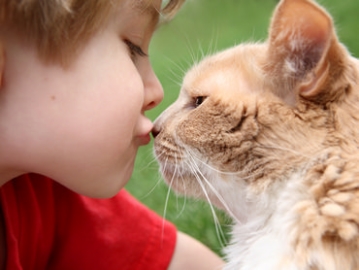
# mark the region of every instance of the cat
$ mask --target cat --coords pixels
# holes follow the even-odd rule
[[[271,21],[267,42],[241,44],[206,57],[188,71],[184,78],[178,99],[157,118],[153,132],[155,137],[154,150],[163,178],[178,193],[208,200],[217,207],[226,211],[234,220],[231,236],[231,242],[225,249],[227,263],[225,269],[256,270],[338,270],[359,269],[359,63],[338,40],[332,18],[323,7],[311,0],[281,0],[275,9]]]

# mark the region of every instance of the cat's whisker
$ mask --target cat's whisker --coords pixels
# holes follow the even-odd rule
[[[158,168],[158,164],[156,159],[153,155],[153,150],[152,152],[149,148],[148,151],[144,152],[143,158],[141,161],[141,163],[137,164],[137,171],[140,172],[150,169],[156,169]]]
[[[181,215],[184,211],[186,206],[187,198],[186,181],[184,181],[183,177],[181,177],[183,188],[183,204],[181,209],[177,215],[176,218],[180,217]],[[177,195],[177,199],[178,201],[178,197]],[[178,207],[178,202],[177,205]]]
[[[196,163],[194,162],[193,163],[195,171],[200,175],[203,180],[209,187],[213,193],[218,199],[231,217],[237,222],[240,223],[240,222],[236,217],[236,216],[229,207],[222,196],[210,182],[203,174],[200,170]],[[194,160],[193,157],[194,156],[190,156],[193,162]]]
[[[173,76],[175,78],[168,77],[175,85],[180,86],[181,86],[181,84],[182,78],[184,73],[185,75],[186,70],[185,66],[180,65],[180,63],[179,61],[175,61],[167,57],[169,59],[167,59],[170,64],[172,64],[168,66],[174,66],[174,68],[172,67],[168,70]]]
[[[163,150],[162,151],[158,153],[158,151],[155,155],[157,156],[153,158],[156,159],[154,160],[161,158],[162,156],[166,156],[166,152],[167,151]]]
[[[214,33],[210,36],[212,37],[208,47],[207,48],[207,55],[211,55],[213,54],[217,51],[218,43],[219,29],[217,28],[213,30]]]
[[[172,82],[175,87],[172,88],[179,88],[181,87],[181,83],[180,82],[182,77],[177,74],[176,75],[176,76],[167,76],[168,79]],[[169,71],[174,75],[174,73],[177,71]]]
[[[156,188],[162,183],[162,180],[160,179],[160,175],[159,178],[153,187],[144,195],[140,197],[140,200],[142,200],[146,198],[153,193]]]
[[[178,173],[178,169],[179,168],[175,167],[175,170],[171,179],[169,183],[168,184],[168,190],[166,196],[164,210],[163,216],[165,219],[166,215],[168,206],[169,198],[172,188],[173,183],[178,180],[177,173]],[[180,211],[177,216],[177,218],[182,214],[185,208],[186,203],[186,199],[185,198],[184,202],[183,206],[182,206]],[[167,170],[166,169],[168,159],[167,158],[163,166],[163,171]],[[178,197],[176,197],[177,201],[177,208],[179,208],[178,205]],[[183,180],[183,184],[185,190],[185,183]],[[177,164],[177,158],[175,155],[174,159],[175,158]]]
[[[186,162],[188,166],[192,172],[201,188],[209,204],[210,209],[214,220],[215,228],[218,239],[222,247],[223,245],[223,247],[227,244],[224,242],[226,242],[225,238],[224,233],[220,225],[220,223],[218,217],[212,204],[209,196],[206,189],[201,180],[200,174],[199,176],[197,173],[198,171],[193,167],[193,163],[187,162]]]
[[[176,217],[177,218],[182,214],[185,208],[186,204],[186,180],[185,182],[182,176],[180,176],[181,181],[182,179],[182,184],[184,197],[184,201],[180,211],[179,212]],[[177,210],[179,207],[179,196],[176,196],[176,202]],[[176,155],[175,158],[175,164],[178,164],[178,160]],[[176,177],[178,182],[179,178],[176,175]],[[176,172],[174,173],[176,174]],[[177,167],[176,168],[177,170]]]
[[[187,66],[191,66],[199,62],[198,55],[197,57],[194,49],[192,46],[192,42],[189,39],[187,35],[186,38],[186,43],[187,49],[189,53],[190,57],[189,56],[190,62],[186,63],[189,65]]]
[[[250,173],[249,170],[245,169],[241,171],[235,172],[230,172],[222,171],[218,169],[215,168],[204,161],[200,159],[194,154],[189,152],[189,150],[187,150],[188,154],[189,154],[195,159],[203,165],[210,169],[211,170],[219,174],[233,176],[235,176],[241,179],[242,180],[246,180],[259,175],[264,171],[263,169],[255,171],[257,172],[255,173]],[[243,175],[247,175],[248,176],[243,176]]]
[[[175,61],[169,57],[167,56],[166,56],[163,58],[167,60],[165,61],[167,61],[172,65],[174,66],[182,72],[184,73],[187,70],[182,66],[179,64],[182,63],[184,61],[185,61],[186,58],[183,57],[182,62],[180,61]],[[178,72],[177,74],[173,74],[175,75],[179,75]],[[171,71],[173,71],[172,69]]]
[[[203,165],[207,167],[211,170],[220,174],[227,175],[237,176],[238,175],[242,173],[240,172],[230,172],[222,171],[218,169],[215,168],[202,160],[198,158],[194,155],[188,151],[187,151],[190,156],[195,159]]]
[[[152,157],[150,158],[145,158],[143,159],[147,161],[147,162],[145,166],[141,166],[138,170],[140,172],[146,169],[146,170],[151,169],[151,170],[155,169],[158,170],[158,164],[156,158]]]
[[[174,173],[172,177],[170,182],[168,184],[168,190],[166,196],[164,208],[163,213],[162,229],[162,233],[163,235],[164,226],[167,210],[169,200],[170,192],[171,194],[171,189],[173,182],[176,177],[176,172],[177,168],[176,168]],[[167,158],[164,164],[164,171],[167,164],[168,159]]]
[[[199,57],[200,59],[204,58],[206,54],[205,54],[202,44],[200,40],[197,40],[199,53],[200,53],[200,57]]]

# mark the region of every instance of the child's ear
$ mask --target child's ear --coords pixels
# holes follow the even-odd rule
[[[5,66],[5,52],[4,45],[3,47],[1,40],[0,42],[0,89],[1,89],[3,85],[3,81]]]
[[[328,77],[330,62],[333,62],[329,58],[333,56],[333,48],[337,49],[338,44],[331,17],[320,7],[311,0],[282,0],[274,13],[270,29],[267,71],[279,81],[284,82],[286,87],[279,87],[287,93],[276,93],[280,96],[284,97],[293,96],[288,99],[296,99],[297,93],[303,97],[308,98],[315,96],[323,89],[323,85]]]

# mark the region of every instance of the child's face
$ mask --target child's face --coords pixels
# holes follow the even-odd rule
[[[71,66],[65,69],[55,65],[45,65],[38,59],[35,48],[28,44],[15,43],[8,48],[5,78],[8,89],[8,106],[4,108],[8,119],[8,132],[13,132],[12,150],[8,158],[17,162],[18,170],[25,172],[37,172],[50,177],[79,193],[96,197],[110,197],[126,184],[132,173],[135,157],[138,147],[150,141],[149,134],[152,128],[152,122],[143,115],[145,111],[157,105],[163,97],[162,88],[150,65],[149,58],[143,55],[136,46],[146,53],[158,18],[155,12],[148,12],[154,8],[160,9],[161,0],[154,0],[146,12],[133,5],[134,0],[124,0],[121,7],[100,32],[94,36]]]

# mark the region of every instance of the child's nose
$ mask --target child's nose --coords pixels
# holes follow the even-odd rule
[[[145,88],[145,95],[144,106],[143,111],[149,110],[157,106],[162,100],[164,95],[162,86],[160,82],[155,74],[152,69],[149,72],[147,79],[144,86]]]

